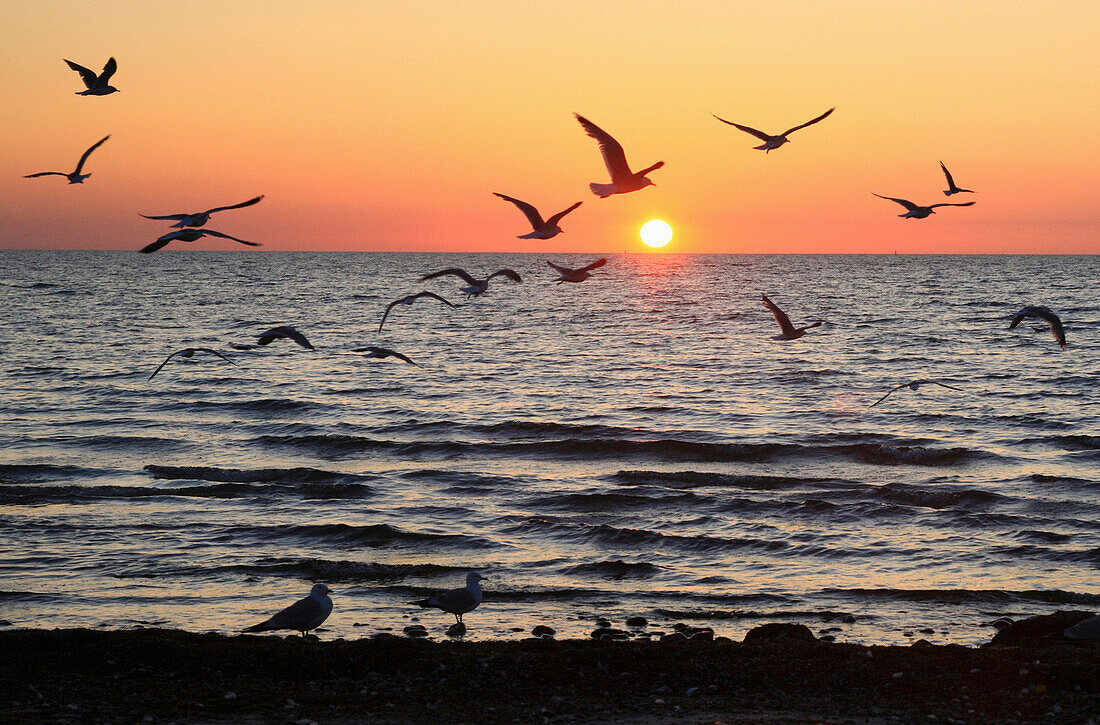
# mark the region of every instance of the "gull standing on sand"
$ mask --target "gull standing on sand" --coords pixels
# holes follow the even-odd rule
[[[977,202],[955,203],[941,203],[924,206],[920,206],[912,202],[902,199],[884,196],[873,193],[874,196],[895,202],[905,207],[908,211],[897,216],[904,218],[911,218],[920,219],[925,218],[934,213],[934,209],[938,207],[951,206],[968,206],[973,205]]]
[[[419,293],[407,296],[394,301],[389,304],[386,309],[379,325],[378,331],[381,331],[390,311],[397,305],[412,305],[417,299],[426,298],[436,299],[454,309],[455,305],[439,295],[428,291],[424,291]]]
[[[256,204],[265,197],[261,195],[247,201],[233,205],[217,207],[201,212],[190,214],[185,213],[156,216],[138,214],[146,219],[159,220],[177,220],[176,224],[170,226],[174,228],[195,227],[204,226],[209,220],[211,215],[217,212],[247,207]]]
[[[231,364],[236,365],[232,360],[221,353],[213,349],[204,347],[198,348],[186,348],[170,354],[153,372],[146,381],[151,381],[170,360],[177,355],[181,357],[188,358],[193,357],[196,352],[203,352],[215,355],[222,358]]]
[[[664,162],[660,161],[638,172],[632,172],[627,162],[623,148],[614,138],[587,119],[575,113],[576,118],[589,136],[597,140],[606,166],[612,180],[610,184],[589,183],[590,190],[602,199],[614,194],[636,191],[655,183],[645,177],[649,173],[664,166]]]
[[[362,353],[367,353],[364,357],[371,358],[376,358],[383,359],[389,357],[394,357],[414,366],[419,366],[408,357],[391,349],[373,346],[365,346],[367,347],[355,348],[351,352]]]
[[[282,610],[264,622],[244,629],[243,632],[257,632],[287,629],[298,631],[305,637],[309,631],[318,628],[331,614],[333,604],[328,595],[332,591],[324,584],[317,584],[312,587],[309,595]]]
[[[256,247],[262,246],[261,244],[240,239],[217,231],[206,229],[185,228],[162,235],[154,242],[139,250],[142,253],[152,253],[162,248],[172,241],[193,242],[205,236],[209,236],[228,239],[244,245]]]
[[[77,95],[93,95],[100,96],[118,92],[119,89],[107,84],[117,69],[117,64],[114,58],[110,57],[103,69],[102,73],[98,75],[93,71],[66,59],[62,59],[71,69],[79,73],[86,87],[84,91],[76,92]]]
[[[559,284],[564,282],[579,283],[584,281],[592,276],[589,271],[604,266],[607,262],[607,258],[601,258],[596,261],[586,266],[576,269],[572,269],[557,265],[547,260],[546,263],[560,274],[559,278],[555,281]]]
[[[467,298],[471,296],[478,296],[487,291],[489,280],[497,276],[503,276],[517,283],[523,282],[520,275],[512,269],[504,268],[493,273],[484,279],[476,279],[464,270],[460,268],[449,268],[423,276],[419,281],[426,281],[439,277],[449,275],[457,276],[466,282],[468,286],[460,288],[460,291],[466,294]]]
[[[577,202],[568,208],[544,221],[536,208],[531,204],[499,193],[493,192],[495,196],[510,202],[516,206],[527,218],[533,228],[532,232],[516,237],[523,239],[539,239],[544,240],[549,239],[563,232],[558,223],[562,218],[580,206],[584,202]]]
[[[1058,315],[1045,306],[1026,306],[1014,315],[1008,329],[1012,329],[1019,325],[1025,318],[1034,317],[1045,321],[1049,326],[1053,336],[1063,350],[1067,347],[1064,327]]]
[[[806,326],[799,328],[794,328],[787,315],[765,295],[762,294],[762,300],[766,308],[771,311],[775,320],[781,328],[782,334],[778,336],[773,336],[772,340],[792,340],[800,338],[804,335],[806,330],[822,325],[823,321],[816,321]]]
[[[761,146],[752,147],[757,150],[763,150],[767,153],[789,142],[788,135],[796,131],[817,123],[829,116],[835,110],[835,106],[817,117],[803,124],[793,127],[778,135],[770,135],[756,129],[729,121],[715,115],[716,119],[726,124],[731,125],[765,142]]]
[[[24,176],[24,178],[35,178],[48,175],[57,175],[67,177],[69,184],[80,184],[92,174],[81,174],[82,169],[89,155],[107,140],[110,138],[110,134],[94,144],[83,153],[75,169],[72,173],[57,172],[41,172]]]
[[[932,384],[953,390],[964,392],[959,388],[941,383],[933,380],[923,379],[919,379],[894,387],[869,407],[874,407],[883,401],[893,393],[904,388],[908,388],[914,391],[918,390],[921,385],[928,384]]]
[[[462,624],[462,615],[474,609],[481,603],[482,593],[480,582],[487,578],[476,572],[471,572],[467,574],[465,587],[443,592],[413,603],[424,608],[437,608],[452,614],[456,617],[456,624]]]
[[[944,195],[949,197],[954,194],[959,193],[976,193],[972,190],[960,188],[955,184],[952,176],[942,161],[939,162],[948,183],[949,187],[948,189],[943,191]]]
[[[289,339],[306,349],[311,350],[315,349],[314,347],[304,335],[291,326],[276,326],[258,336],[257,344],[261,346],[265,346],[279,339]]]

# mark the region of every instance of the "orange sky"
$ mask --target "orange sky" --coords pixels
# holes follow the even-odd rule
[[[10,0],[0,6],[0,26],[6,27],[4,103],[0,107],[0,248],[141,248],[167,229],[137,215],[196,211],[265,194],[262,204],[216,217],[208,227],[279,250],[642,251],[636,229],[649,218],[665,218],[677,231],[669,252],[961,252],[1100,253],[1100,2],[799,2],[338,2],[57,2]],[[595,144],[572,118],[573,111],[586,116],[619,139],[635,169],[663,159],[667,165],[650,176],[658,186],[602,200],[589,193],[587,183],[608,181]],[[940,158],[979,204],[915,221],[897,218],[902,209],[870,192],[930,203],[944,201]],[[548,216],[581,199],[586,203],[563,221],[566,233],[548,241],[515,239],[530,228],[516,209],[491,195],[495,191],[531,201]],[[775,133],[834,107],[836,113],[770,154],[752,150],[755,139],[712,118],[711,113]],[[111,55],[118,59],[117,94],[99,98],[73,95],[83,87],[62,57],[98,70]],[[109,132],[113,136],[87,162],[88,182],[70,187],[61,177],[20,178],[35,171],[72,169],[83,150]],[[230,242],[200,241],[183,249],[229,248]]]

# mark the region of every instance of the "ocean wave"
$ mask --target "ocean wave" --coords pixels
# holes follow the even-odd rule
[[[998,589],[984,590],[958,589],[897,589],[891,588],[873,589],[855,588],[853,589],[824,589],[821,594],[862,599],[920,602],[929,602],[960,605],[1002,603],[1019,603],[1036,602],[1058,604],[1091,605],[1100,604],[1100,594],[1088,594],[1058,590],[1002,590]]]
[[[573,576],[592,576],[617,580],[631,578],[647,578],[658,575],[664,568],[647,562],[625,562],[621,560],[609,560],[576,565],[563,569],[562,573]]]
[[[460,567],[429,563],[415,564],[386,564],[345,560],[332,560],[309,558],[273,558],[246,565],[236,565],[226,568],[238,573],[271,576],[292,576],[315,580],[338,581],[370,581],[399,580],[411,577],[427,577],[466,572],[479,567]]]
[[[1084,435],[1053,435],[1051,436],[1024,438],[1014,442],[1018,445],[1048,445],[1068,451],[1100,451],[1100,436]]]
[[[694,552],[706,552],[752,550],[776,552],[789,549],[791,545],[783,541],[748,538],[732,538],[703,535],[669,534],[647,529],[620,527],[604,524],[572,524],[552,521],[542,518],[532,518],[510,528],[513,533],[536,533],[540,535],[552,534],[563,538],[608,546],[629,547],[670,547],[680,550]]]
[[[341,473],[306,467],[286,468],[239,469],[195,466],[172,466],[149,464],[143,468],[158,479],[181,480],[199,480],[215,482],[240,483],[324,483],[366,480],[375,477],[358,474]]]
[[[112,472],[103,470],[71,465],[37,464],[0,464],[0,480],[9,483],[17,483],[22,481],[37,482],[84,477],[90,478],[105,475]]]
[[[385,524],[355,525],[335,523],[327,524],[248,526],[229,527],[221,530],[226,541],[238,536],[247,536],[267,541],[282,541],[289,537],[313,542],[322,541],[334,544],[367,545],[375,547],[429,545],[441,547],[478,549],[493,548],[501,545],[488,539],[470,535],[434,533],[404,530]]]
[[[526,502],[527,507],[574,511],[613,511],[628,507],[643,507],[674,504],[679,505],[698,499],[695,494],[683,493],[664,495],[640,495],[612,492],[590,492],[553,495],[538,497]]]
[[[648,485],[679,489],[716,486],[761,490],[775,490],[794,489],[809,484],[819,484],[834,481],[835,479],[808,477],[795,477],[764,475],[744,475],[689,471],[670,472],[641,470],[620,470],[608,478],[622,485]]]
[[[989,491],[977,489],[947,487],[925,488],[903,483],[892,483],[876,486],[871,486],[864,489],[879,498],[895,503],[926,508],[939,509],[958,507],[971,508],[985,506],[995,502],[1007,500],[1005,496]]]
[[[74,503],[113,499],[126,500],[173,497],[222,499],[279,495],[292,496],[308,500],[362,498],[371,494],[373,490],[369,486],[351,483],[311,483],[288,486],[275,484],[263,485],[240,483],[222,483],[213,485],[200,485],[181,487],[153,487],[117,485],[95,486],[54,485],[48,486],[26,485],[12,486],[0,485],[0,504],[15,505],[29,505],[49,503]]]
[[[783,619],[806,619],[826,622],[843,619],[851,613],[828,610],[690,610],[657,608],[656,613],[661,616],[678,620],[711,620],[715,621],[738,620]]]

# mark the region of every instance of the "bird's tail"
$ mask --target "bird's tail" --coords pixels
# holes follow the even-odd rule
[[[824,324],[824,321],[816,321],[812,323],[808,325],[807,325],[805,329],[815,328]]]
[[[589,185],[590,189],[593,193],[601,198],[606,198],[615,193],[615,184],[604,184],[590,183]]]
[[[266,631],[269,629],[267,621],[261,623],[247,628],[242,630],[242,632],[257,632]]]
[[[430,599],[425,599],[421,600],[417,600],[409,603],[424,608],[431,608],[432,606]]]

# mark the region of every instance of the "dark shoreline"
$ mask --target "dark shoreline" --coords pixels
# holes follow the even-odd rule
[[[720,641],[655,641],[535,640],[483,642],[437,642],[389,636],[358,640],[315,641],[293,636],[227,636],[152,629],[109,631],[76,629],[0,631],[0,722],[359,722],[579,722],[648,723],[945,722],[1018,722],[1083,723],[1100,716],[1100,646],[1062,643],[972,648],[956,645],[870,646],[782,640],[755,644]]]

